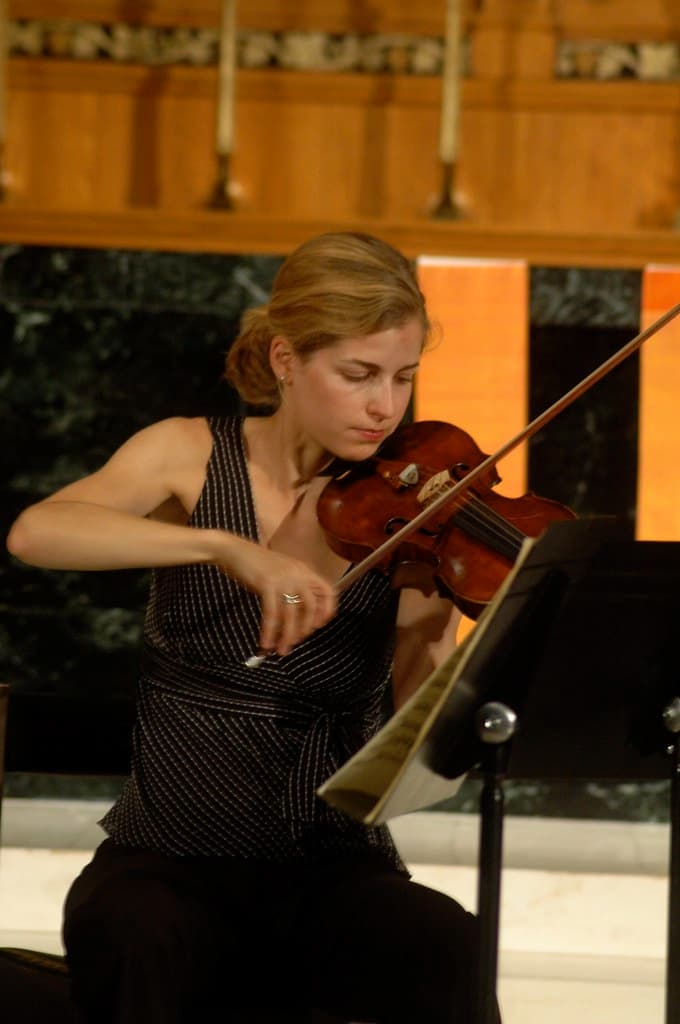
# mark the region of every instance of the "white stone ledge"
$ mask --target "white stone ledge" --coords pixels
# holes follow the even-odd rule
[[[568,872],[667,875],[669,867],[670,829],[666,824],[511,816],[505,816],[503,841],[503,867]],[[412,863],[477,865],[479,839],[479,819],[477,815],[436,812],[419,812],[394,820],[391,825],[393,834],[404,859]]]
[[[666,965],[663,957],[643,957],[607,955],[547,954],[535,951],[499,951],[499,973],[505,978],[530,978],[549,980],[569,980],[592,981],[625,984],[647,985],[656,987],[664,985]]]
[[[506,815],[504,826],[503,866],[513,868],[617,874],[668,875],[670,828],[665,824],[531,817]],[[96,822],[108,811],[110,801],[71,800],[31,798],[9,798],[4,801],[2,815],[2,846],[9,847],[84,850],[93,850],[104,836]],[[479,822],[478,815],[441,812],[418,812],[395,819],[390,826],[404,859],[409,863],[477,865]]]
[[[111,800],[77,800],[34,798],[7,798],[3,800],[2,813],[1,846],[8,847],[35,848],[68,850],[93,850],[105,837],[97,822],[111,806]]]

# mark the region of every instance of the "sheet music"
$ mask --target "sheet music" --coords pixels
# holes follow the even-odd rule
[[[405,704],[368,743],[318,789],[318,796],[366,824],[378,824],[398,815],[429,806],[455,794],[464,780],[464,775],[451,779],[436,774],[426,763],[424,745],[440,710],[454,688],[467,686],[464,676],[465,667],[509,590],[521,566],[536,542],[534,538],[526,538],[514,566],[472,630],[449,657],[434,671]]]

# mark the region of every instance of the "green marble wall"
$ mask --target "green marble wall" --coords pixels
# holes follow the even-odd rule
[[[568,505],[579,515],[615,515],[625,520],[634,535],[637,476],[639,363],[637,354],[629,358],[576,401],[531,439],[529,446],[529,478],[531,489]],[[611,270],[595,268],[533,268],[530,273],[529,421],[536,417],[581,381],[639,332],[641,274],[635,270]]]
[[[221,378],[224,355],[233,339],[242,309],[265,299],[280,259],[7,246],[0,249],[0,321],[4,352],[0,391],[0,422],[2,430],[2,519],[5,530],[20,508],[98,467],[126,437],[149,423],[167,416],[219,413],[238,408],[238,396]],[[0,673],[16,687],[68,694],[131,695],[134,691],[142,615],[147,593],[147,575],[136,571],[95,574],[38,571],[11,560],[0,569]]]

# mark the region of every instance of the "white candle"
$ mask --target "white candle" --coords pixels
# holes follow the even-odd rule
[[[439,155],[442,163],[453,164],[457,158],[460,99],[461,12],[460,7],[461,0],[447,0],[445,47],[443,72]]]
[[[218,155],[229,155],[233,149],[234,121],[233,113],[234,107],[234,92],[236,61],[236,0],[222,0],[221,9],[221,22],[219,48],[218,87],[216,129],[216,147]]]
[[[7,0],[0,0],[0,146],[4,145],[6,137],[7,84],[7,76],[9,40],[9,28],[8,21]]]

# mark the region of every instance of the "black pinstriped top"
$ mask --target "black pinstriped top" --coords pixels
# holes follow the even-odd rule
[[[260,619],[258,598],[212,566],[188,565],[154,571],[146,621],[131,776],[118,800],[100,823],[114,841],[177,855],[220,856],[280,862],[316,862],[360,856],[378,856],[390,865],[404,869],[387,828],[362,826],[317,798],[315,789],[376,731],[390,672],[398,595],[384,575],[371,571],[342,594],[339,614],[284,658],[272,656],[258,669],[245,668],[244,661],[257,650]],[[221,528],[255,540],[258,533],[242,437],[242,419],[210,419],[213,444],[205,485],[189,524],[199,528]]]

